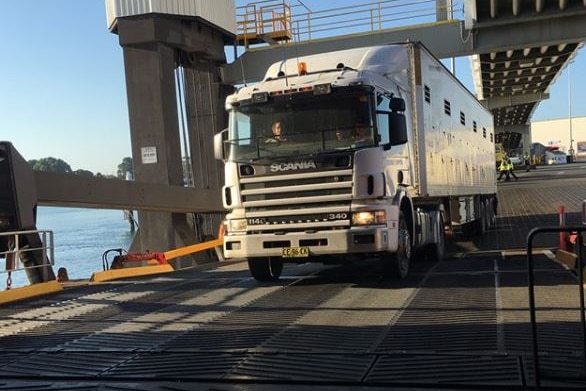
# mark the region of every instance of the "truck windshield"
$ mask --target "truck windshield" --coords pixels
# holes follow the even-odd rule
[[[307,155],[354,148],[361,148],[374,145],[376,140],[372,114],[373,110],[371,93],[363,88],[350,87],[333,89],[331,94],[323,95],[313,95],[313,91],[272,97],[265,103],[242,103],[230,111],[229,130],[230,159],[236,161],[250,161],[258,159],[290,156]]]

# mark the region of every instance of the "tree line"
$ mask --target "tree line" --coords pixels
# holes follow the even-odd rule
[[[116,178],[125,179],[127,171],[133,175],[133,162],[131,157],[125,157],[117,167],[117,171],[116,175],[105,175],[99,172],[95,174],[91,171],[83,169],[72,170],[71,166],[66,162],[61,159],[50,157],[44,157],[46,158],[28,160],[28,163],[32,166],[33,170],[63,174],[71,174],[91,177]]]

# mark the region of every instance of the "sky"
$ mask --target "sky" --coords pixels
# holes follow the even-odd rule
[[[70,164],[73,170],[82,169],[113,175],[124,157],[131,156],[129,124],[122,51],[117,36],[109,32],[106,21],[104,0],[0,0],[3,17],[1,26],[0,49],[0,141],[10,141],[26,160],[48,157],[59,158]],[[536,121],[569,117],[568,72],[565,70],[550,89],[550,99],[540,103],[532,119]],[[586,55],[582,49],[571,66],[572,116],[586,116]],[[459,58],[456,62],[456,74],[469,89],[474,90],[468,58]],[[328,2],[313,0],[303,0],[314,11],[326,6]],[[357,0],[338,0],[337,6],[364,3]],[[237,6],[248,2],[237,0]]]

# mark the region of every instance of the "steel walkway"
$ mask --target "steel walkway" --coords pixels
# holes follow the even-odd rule
[[[551,225],[557,223],[556,204],[565,203],[569,222],[579,218],[578,209],[586,194],[586,166],[571,165],[560,175],[556,169],[542,169],[529,173],[519,173],[520,181],[500,185],[499,223],[481,240],[455,240],[450,246],[452,256],[440,263],[416,261],[409,277],[399,282],[379,278],[376,262],[338,267],[307,265],[286,267],[283,279],[276,284],[260,284],[251,279],[243,263],[233,262],[172,273],[164,276],[84,286],[47,297],[0,308],[0,389],[75,390],[278,390],[415,389],[531,389],[534,380],[528,307],[526,257],[522,251],[527,231],[537,225]],[[548,249],[557,247],[556,237],[546,237],[540,243],[535,265],[538,331],[543,388],[585,389],[577,280],[568,271],[548,258]]]

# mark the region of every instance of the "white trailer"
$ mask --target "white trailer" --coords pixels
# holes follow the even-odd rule
[[[379,257],[390,274],[400,278],[407,276],[411,259],[420,256],[442,259],[444,250],[444,230],[483,232],[495,218],[496,194],[493,118],[465,87],[420,43],[405,43],[346,50],[290,59],[272,64],[262,82],[242,88],[227,98],[226,107],[229,112],[229,128],[215,136],[215,156],[225,161],[224,205],[227,209],[224,253],[226,258],[247,258],[252,276],[261,281],[279,279],[284,262],[339,261]],[[283,134],[276,136],[271,132],[271,124],[280,122]]]

